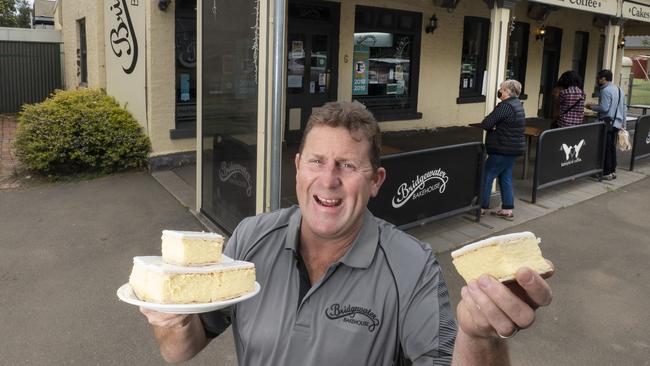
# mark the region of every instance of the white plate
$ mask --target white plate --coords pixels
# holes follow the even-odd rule
[[[121,286],[117,291],[117,295],[119,299],[127,303],[141,307],[165,313],[178,314],[195,314],[208,312],[221,309],[241,302],[253,297],[259,292],[261,287],[258,282],[255,282],[255,288],[253,292],[248,293],[236,298],[208,303],[176,304],[162,304],[143,301],[136,296],[129,282]]]

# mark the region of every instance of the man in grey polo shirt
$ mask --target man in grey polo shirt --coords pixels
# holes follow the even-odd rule
[[[461,289],[462,299],[457,308],[458,329],[450,307],[448,292],[439,264],[428,246],[372,215],[366,208],[369,199],[377,194],[387,174],[379,165],[380,135],[378,124],[360,103],[336,102],[327,104],[311,116],[296,158],[296,190],[300,205],[243,220],[230,238],[225,253],[230,257],[255,263],[261,290],[258,295],[227,310],[198,315],[170,315],[142,309],[152,327],[164,358],[169,361],[180,361],[192,358],[228,326],[232,324],[239,363],[245,365],[395,365],[408,358],[415,365],[505,365],[509,363],[505,339],[533,323],[535,307],[551,303],[551,292],[547,283],[530,269],[522,268],[517,272],[517,281],[530,299],[530,306],[492,277],[484,276]]]

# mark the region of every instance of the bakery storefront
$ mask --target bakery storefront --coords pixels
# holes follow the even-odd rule
[[[226,2],[214,0],[199,0],[198,4],[197,151],[197,206],[202,214],[230,233],[243,217],[295,204],[293,159],[308,117],[314,108],[332,100],[359,100],[375,114],[383,132],[429,130],[478,122],[496,106],[498,84],[508,78],[519,79],[524,86],[524,107],[528,118],[544,118],[550,115],[550,91],[559,74],[572,68],[584,76],[584,90],[591,96],[596,73],[601,68],[618,69],[620,54],[617,47],[621,36],[620,2],[613,0],[480,1],[343,0],[339,1],[292,0]]]

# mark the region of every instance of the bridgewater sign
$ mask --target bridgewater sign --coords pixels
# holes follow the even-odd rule
[[[639,4],[637,3],[624,1],[622,7],[622,17],[626,19],[638,20],[645,22],[650,22],[650,6]]]
[[[618,10],[618,2],[615,0],[530,0],[536,2],[556,6],[586,11],[614,16],[617,16]]]

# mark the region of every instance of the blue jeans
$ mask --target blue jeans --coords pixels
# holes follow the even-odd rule
[[[512,172],[517,156],[490,154],[485,165],[485,178],[483,191],[482,204],[481,206],[484,210],[489,208],[492,185],[495,178],[498,177],[502,203],[502,209],[514,209],[514,197],[512,181]]]

